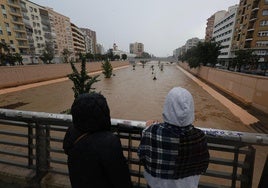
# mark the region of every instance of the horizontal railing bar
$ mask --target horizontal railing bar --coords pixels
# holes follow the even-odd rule
[[[66,165],[67,164],[67,160],[62,159],[58,158],[53,158],[55,157],[51,158],[47,161],[49,161],[53,163],[59,164],[63,164]]]
[[[63,138],[54,136],[52,137],[50,137],[50,141],[55,142],[62,142],[63,140]]]
[[[66,132],[66,131],[68,127],[59,126],[53,125],[51,125],[49,126],[51,131],[57,131],[62,132]]]
[[[28,144],[18,143],[14,142],[4,141],[0,139],[0,144],[8,145],[13,146],[17,146],[21,147],[28,148]]]
[[[130,148],[129,147],[129,146],[122,145],[123,150],[128,151],[129,151],[129,150],[133,152],[137,152],[138,148],[133,146]]]
[[[134,164],[137,165],[141,164],[140,160],[139,159],[131,158],[127,160],[131,161],[130,162],[130,164]]]
[[[56,153],[64,153],[63,149],[58,148],[54,148],[50,147],[52,148],[48,149],[48,151]]]
[[[232,180],[233,176],[232,178],[233,174],[231,173],[226,172],[211,170],[207,170],[205,174],[204,175],[204,176],[208,176],[212,177],[221,178]],[[235,179],[237,180],[237,181],[241,179],[241,175],[237,174]]]
[[[4,150],[6,151],[0,150],[0,154],[8,155],[13,156],[24,158],[27,158],[30,157],[26,154],[24,154],[20,152],[21,153],[12,151],[8,151]]]
[[[19,137],[28,138],[28,134],[24,133],[14,132],[16,131],[10,131],[0,130],[0,134],[3,135],[15,136]]]
[[[143,178],[143,175],[139,173],[139,171],[131,169],[129,171],[132,176]]]
[[[27,164],[19,162],[12,162],[9,160],[10,161],[0,159],[0,163],[14,166],[25,168],[29,168],[31,167],[27,165]]]
[[[69,175],[68,170],[57,169],[51,168],[48,170],[48,172],[55,173],[63,175],[68,175],[68,173]]]
[[[29,123],[18,121],[12,121],[12,119],[10,120],[1,119],[1,116],[0,118],[0,125],[4,125],[2,124],[7,125],[8,125],[20,127],[28,127],[29,125]]]
[[[251,151],[247,150],[249,149],[243,148],[237,148],[237,149],[233,146],[220,144],[216,144],[208,142],[208,148],[211,150],[217,151],[232,152],[232,153],[234,152],[238,152],[240,154],[246,154]]]
[[[198,188],[231,188],[231,186],[227,186],[216,184],[204,182],[200,181],[198,185]]]
[[[132,136],[126,135],[123,133],[118,135],[120,136],[119,137],[123,139],[127,139],[131,138],[133,140],[139,141],[141,137],[139,136]]]
[[[229,159],[225,159],[221,158],[210,157],[209,162],[210,163],[223,165],[228,166],[233,166],[235,164],[239,167],[244,167],[243,163],[242,161],[238,161],[237,163],[233,160]]]
[[[34,122],[38,120],[38,122],[42,122],[44,124],[55,124],[59,125],[68,126],[72,125],[72,119],[71,115],[63,114],[57,114],[41,112],[25,111],[18,110],[0,109],[0,118],[17,120],[29,122]],[[218,138],[224,138],[229,140],[233,140],[238,142],[251,144],[258,145],[268,145],[268,134],[242,132],[225,130],[206,128],[201,128],[209,137]],[[145,122],[143,121],[124,120],[120,119],[110,119],[113,126],[121,125],[125,125],[133,128],[137,127],[138,128],[145,128]]]

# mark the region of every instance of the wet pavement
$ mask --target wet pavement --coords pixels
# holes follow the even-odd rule
[[[223,105],[220,101],[217,93],[212,93],[204,89],[200,83],[196,82],[174,64],[165,63],[163,71],[161,71],[156,61],[152,64],[146,64],[144,69],[140,63],[135,66],[135,70],[130,66],[114,71],[115,76],[109,79],[100,76],[101,81],[94,84],[97,92],[101,92],[107,99],[110,109],[112,118],[145,121],[149,119],[153,119],[162,120],[162,107],[166,96],[169,90],[176,86],[184,87],[192,93],[195,104],[195,120],[194,125],[200,127],[221,129],[248,132],[257,132],[247,121],[243,121],[248,114],[239,114],[233,112],[233,106]],[[67,79],[59,82],[46,84],[41,86],[7,93],[0,95],[0,107],[25,110],[54,113],[59,113],[69,108],[73,101],[72,82]],[[258,147],[256,158],[256,170],[255,185],[259,178],[268,151],[268,147]],[[154,71],[152,71],[151,65],[154,65]],[[253,120],[257,117],[252,116]],[[244,112],[243,110],[239,113]]]

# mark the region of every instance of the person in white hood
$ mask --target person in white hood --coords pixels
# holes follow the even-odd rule
[[[143,131],[141,141],[138,150],[138,155],[145,168],[144,176],[148,184],[152,188],[197,188],[198,186],[200,175],[206,172],[209,162],[209,154],[206,137],[203,131],[194,127],[193,125],[194,119],[194,103],[192,95],[186,89],[179,87],[175,87],[167,94],[163,110],[163,118],[164,122],[151,124],[153,121],[148,121],[147,126]]]

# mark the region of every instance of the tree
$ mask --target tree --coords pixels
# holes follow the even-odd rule
[[[9,52],[6,54],[5,55],[5,60],[10,64],[8,65],[14,66],[16,61],[17,60],[15,55],[14,55]]]
[[[89,61],[93,61],[95,59],[94,54],[90,53],[88,53],[87,52],[86,57]]]
[[[19,65],[23,65],[23,59],[21,55],[22,54],[17,53],[13,54],[15,55],[16,61],[18,61]]]
[[[117,60],[121,59],[120,58],[120,55],[116,54],[115,56],[114,54],[114,59]]]
[[[54,54],[53,42],[46,42],[44,50],[41,56],[40,55],[40,59],[46,64],[47,63],[51,63],[51,62],[54,57],[55,53]]]
[[[9,46],[4,42],[0,42],[0,65],[5,65],[4,61],[6,60],[6,54],[3,53],[3,50],[5,52],[9,52]]]
[[[81,65],[81,69],[80,74],[72,61],[70,62],[73,73],[68,75],[68,78],[72,81],[74,85],[72,88],[74,92],[74,97],[77,98],[77,96],[81,94],[86,93],[94,92],[95,88],[92,87],[92,85],[100,80],[96,79],[100,76],[98,75],[92,77],[87,74],[86,69],[86,59],[85,55],[81,55],[80,58],[82,60]]]
[[[109,59],[109,60],[114,61],[114,58],[113,49],[109,49],[107,53],[107,55]]]
[[[127,55],[126,54],[122,54],[122,57],[121,58],[125,61],[127,59]]]
[[[102,66],[103,72],[102,72],[105,76],[105,78],[110,78],[112,74],[113,68],[111,64],[107,58],[103,64],[102,62]]]
[[[184,54],[184,56],[180,56],[180,59],[188,61],[190,68],[195,68],[199,66],[201,64],[205,66],[209,64],[210,66],[214,67],[217,62],[217,59],[220,54],[221,45],[217,42],[212,41],[210,42],[200,42],[196,45],[198,46],[193,47]]]
[[[69,58],[72,53],[72,51],[71,53],[68,49],[64,48],[62,52],[63,57],[63,61],[64,63],[68,63]]]
[[[244,50],[240,49],[241,50],[235,51],[234,66],[237,67],[237,71],[240,72],[241,72],[241,67],[244,66],[249,65],[254,66],[258,60],[257,54],[256,56],[253,52],[253,50],[249,49]]]
[[[141,55],[142,58],[151,58],[150,54],[146,52],[143,52]]]

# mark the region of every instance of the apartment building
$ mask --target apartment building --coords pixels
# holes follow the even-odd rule
[[[91,53],[95,54],[97,50],[96,37],[96,32],[86,28],[82,28],[84,35],[80,29],[75,24],[71,23],[70,18],[55,11],[51,8],[40,5],[28,0],[0,0],[0,41],[7,44],[11,53],[20,53],[24,58],[23,63],[39,63],[41,62],[39,58],[42,54],[47,44],[53,48],[55,55],[53,62],[58,63],[62,62],[62,53],[64,49],[68,49],[71,53],[71,59],[78,53]]]
[[[228,10],[223,17],[218,20],[218,21],[214,23],[213,33],[212,38],[216,41],[214,42],[219,42],[221,45],[222,46],[221,53],[218,57],[219,60],[226,66],[228,66],[229,59],[235,57],[231,53],[232,40],[233,38],[235,24],[238,5],[236,5],[229,7]]]
[[[85,37],[88,40],[85,42],[88,42],[88,44],[86,44],[86,47],[87,51],[93,54],[96,54],[97,52],[97,43],[96,32],[88,28],[80,28],[80,29],[83,33]]]
[[[77,57],[77,54],[82,53],[86,53],[86,50],[84,38],[82,31],[73,23],[71,23],[71,28],[73,41],[74,51],[74,52]]]
[[[143,43],[142,43],[134,42],[136,43],[131,43],[129,49],[130,47],[130,53],[132,54],[136,54],[138,56],[142,56],[142,54],[144,51],[144,47]]]
[[[0,17],[1,22],[0,23],[0,38],[1,42],[7,44],[9,47],[9,51],[12,53],[19,53],[23,55],[27,54],[29,50],[29,48],[26,30],[25,26],[23,22],[23,19],[20,6],[20,0],[1,0],[0,4],[1,8]]]
[[[52,40],[54,44],[54,50],[55,56],[54,61],[57,62],[62,62],[62,53],[64,49],[68,49],[70,52],[75,53],[74,39],[73,36],[72,25],[69,17],[63,15],[55,11],[51,8],[46,7],[47,12],[48,10],[49,16],[49,21],[51,26]]]
[[[259,57],[259,69],[262,66],[267,66],[268,58],[268,0],[240,0],[235,26],[234,39],[232,43],[232,48],[233,52],[240,49],[252,49]]]
[[[216,22],[220,21],[218,20],[221,19],[226,13],[226,11],[224,10],[220,10],[222,11],[219,11],[214,14],[209,18],[207,20],[205,36],[205,41],[207,42],[212,40],[214,26]]]
[[[23,21],[25,25],[26,29],[28,42],[29,46],[29,56],[27,62],[36,63],[38,63],[38,58],[42,55],[44,47],[45,47],[46,40],[45,35],[47,32],[51,32],[50,28],[50,24],[45,24],[42,15],[45,13],[41,13],[45,11],[43,7],[30,1],[26,0],[22,0],[20,4],[23,17]]]

